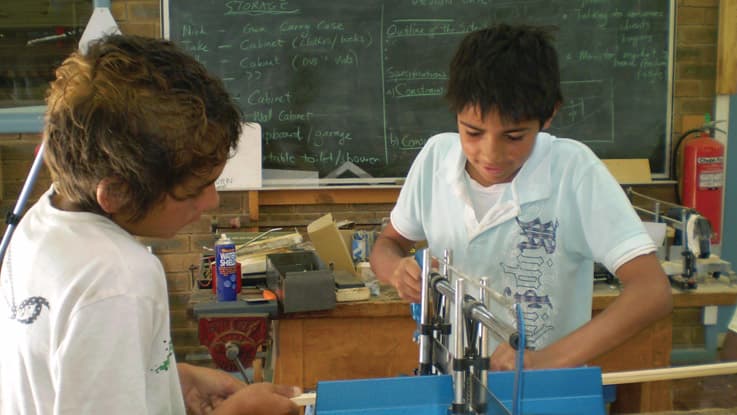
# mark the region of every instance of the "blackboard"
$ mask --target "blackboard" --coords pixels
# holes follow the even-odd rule
[[[180,44],[222,79],[243,110],[246,120],[262,124],[263,168],[319,171],[319,178],[366,176],[377,178],[403,178],[418,151],[433,133],[456,130],[455,119],[443,98],[450,59],[464,34],[496,22],[523,23],[557,26],[556,40],[560,61],[564,103],[550,130],[557,136],[575,138],[589,145],[602,158],[648,158],[655,174],[666,172],[670,124],[671,1],[657,0],[267,0],[168,0],[163,13],[165,36]]]

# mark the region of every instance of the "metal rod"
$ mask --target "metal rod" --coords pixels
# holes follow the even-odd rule
[[[45,148],[45,143],[43,140],[37,150],[31,169],[12,212],[12,214],[15,219],[10,221],[7,225],[2,241],[0,244],[0,264],[2,264],[3,259],[14,231],[17,225],[17,220],[19,220],[31,192],[35,183],[36,179],[43,164],[43,156]]]
[[[504,343],[508,343],[516,349],[518,344],[518,331],[510,324],[500,320],[492,313],[488,309],[484,304],[480,303],[470,304],[469,311],[469,317],[474,320],[479,322],[484,326],[490,329],[490,334],[494,336],[497,340]],[[456,298],[457,294],[454,289],[447,280],[440,280],[435,285],[435,289],[448,298]],[[467,303],[467,299],[463,299],[461,306]],[[489,291],[485,290],[487,296]],[[489,296],[486,300],[489,301]]]
[[[457,360],[463,358],[464,324],[463,309],[464,287],[464,278],[456,278],[454,285],[455,292],[454,301],[454,310],[453,323],[454,337],[453,358],[454,358],[452,375],[453,379],[454,394],[453,405],[453,413],[465,413],[461,409],[465,404],[464,390],[465,382],[465,371],[456,364]]]
[[[667,216],[663,216],[659,214],[659,212],[648,210],[648,209],[636,206],[632,207],[637,211],[653,215],[656,221],[662,220],[663,221],[668,222],[676,226],[681,226],[681,220],[674,219]]]
[[[474,320],[480,322],[485,327],[490,328],[490,333],[500,341],[504,343],[509,343],[513,348],[517,349],[518,345],[518,331],[513,326],[498,319],[484,306],[481,304],[476,304],[471,308],[470,317]]]
[[[480,287],[488,292],[491,300],[495,301],[503,306],[509,307],[513,307],[515,303],[511,298],[503,296],[502,294],[488,287],[485,288],[480,286],[475,277],[471,277],[460,271],[448,263],[448,269],[452,271],[452,273],[458,277],[462,278],[467,279],[469,283],[473,284]]]
[[[449,279],[450,279],[450,268],[452,261],[452,251],[446,248],[443,252],[443,262],[442,260],[440,271],[442,275]]]
[[[425,375],[431,374],[432,370],[432,340],[431,333],[427,332],[426,328],[430,323],[430,291],[429,287],[430,283],[430,273],[432,266],[431,254],[429,249],[425,249],[422,253],[421,295],[421,305],[420,328],[419,344],[420,374]]]
[[[488,380],[487,375],[488,371],[484,365],[477,374],[478,384],[474,391],[475,398],[473,402],[474,409],[477,413],[486,414],[487,410],[487,405],[486,390],[488,390]],[[489,347],[489,329],[485,324],[481,324],[479,334],[478,349],[479,357],[484,361],[489,358],[490,354]],[[479,300],[484,307],[490,307],[488,291],[480,290]],[[482,288],[489,288],[489,277],[482,277],[480,281]]]
[[[659,203],[661,203],[668,206],[671,206],[679,208],[686,208],[685,206],[666,201],[649,196],[635,191],[630,187],[628,187],[627,192],[630,195],[634,195],[641,198],[654,202]]]
[[[682,225],[681,231],[682,231],[681,235],[681,239],[683,250],[685,251],[689,250],[687,234],[687,212],[684,208],[681,212],[681,227]]]
[[[233,342],[227,342],[225,346],[226,348],[226,357],[234,363],[243,377],[246,384],[250,384],[251,383],[248,377],[245,366],[243,364],[240,360],[239,356],[240,352],[240,348],[238,344]]]

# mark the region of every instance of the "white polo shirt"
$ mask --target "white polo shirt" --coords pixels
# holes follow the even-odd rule
[[[452,249],[454,268],[473,278],[490,277],[492,288],[507,297],[523,301],[528,346],[539,349],[552,343],[579,327],[590,319],[593,287],[593,262],[600,262],[613,272],[622,264],[637,256],[655,251],[656,247],[620,186],[590,149],[578,141],[558,138],[546,133],[538,133],[532,154],[491,210],[479,222],[471,204],[470,187],[464,174],[466,161],[458,133],[443,133],[430,138],[414,161],[391,215],[392,224],[401,235],[413,241],[427,240],[433,256],[441,257],[444,249]],[[501,318],[514,323],[512,312],[493,310]]]

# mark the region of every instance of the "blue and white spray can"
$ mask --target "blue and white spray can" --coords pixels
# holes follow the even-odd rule
[[[237,289],[237,280],[240,276],[237,271],[237,257],[235,243],[225,234],[221,234],[221,236],[216,242],[214,247],[215,253],[215,266],[217,290],[217,301],[236,301],[238,292]]]

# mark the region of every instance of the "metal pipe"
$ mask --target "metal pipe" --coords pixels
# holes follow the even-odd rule
[[[516,349],[519,343],[519,336],[517,330],[510,324],[500,320],[490,312],[486,306],[478,302],[464,298],[461,305],[467,309],[470,318],[481,323],[484,326],[490,329],[490,333],[499,341],[505,343],[509,343],[512,347]],[[435,282],[435,290],[442,294],[448,298],[456,298],[457,294],[454,289],[447,280],[443,279]],[[484,290],[487,294],[491,291]],[[488,297],[486,301],[490,301]]]
[[[515,305],[514,300],[509,297],[504,296],[500,293],[487,287],[488,288],[481,288],[486,290],[489,294],[491,300],[495,301],[503,306],[512,308]],[[448,264],[449,270],[457,277],[466,279],[469,283],[479,285],[476,281],[477,277],[469,276],[452,266],[453,265]]]
[[[486,395],[486,390],[488,390],[488,379],[487,377],[488,371],[485,366],[480,368],[477,374],[478,383],[474,389],[474,399],[472,399],[473,407],[474,411],[479,414],[486,414],[488,405]],[[490,354],[489,347],[489,328],[484,324],[482,324],[479,332],[478,349],[479,357],[484,361],[489,358]],[[489,277],[482,277],[480,281],[482,289],[480,291],[479,300],[484,307],[490,306],[488,292],[484,289],[489,287]]]
[[[627,190],[628,195],[634,195],[643,199],[645,199],[654,202],[661,203],[665,205],[680,208],[684,208],[684,206],[674,203],[659,199],[634,191],[630,186]]]
[[[470,306],[470,317],[474,320],[479,322],[484,326],[490,329],[490,333],[501,342],[510,344],[515,349],[517,349],[519,345],[519,340],[518,331],[511,325],[498,319],[481,303],[476,303]]]
[[[464,355],[463,350],[464,330],[463,303],[464,293],[463,278],[456,278],[454,285],[455,293],[454,300],[453,333],[454,342],[453,351],[453,371],[452,373],[454,392],[453,406],[452,413],[457,414],[461,414],[467,412],[463,409],[465,405],[464,387],[465,385],[465,371],[456,364]]]
[[[656,218],[658,218],[664,222],[668,222],[676,226],[680,226],[681,224],[681,220],[674,219],[667,216],[662,216],[657,212],[649,210],[648,209],[636,206],[632,207],[637,211],[649,214]]]
[[[452,251],[446,248],[443,252],[443,261],[441,264],[440,271],[442,275],[449,279],[450,279],[450,268],[452,260]]]

